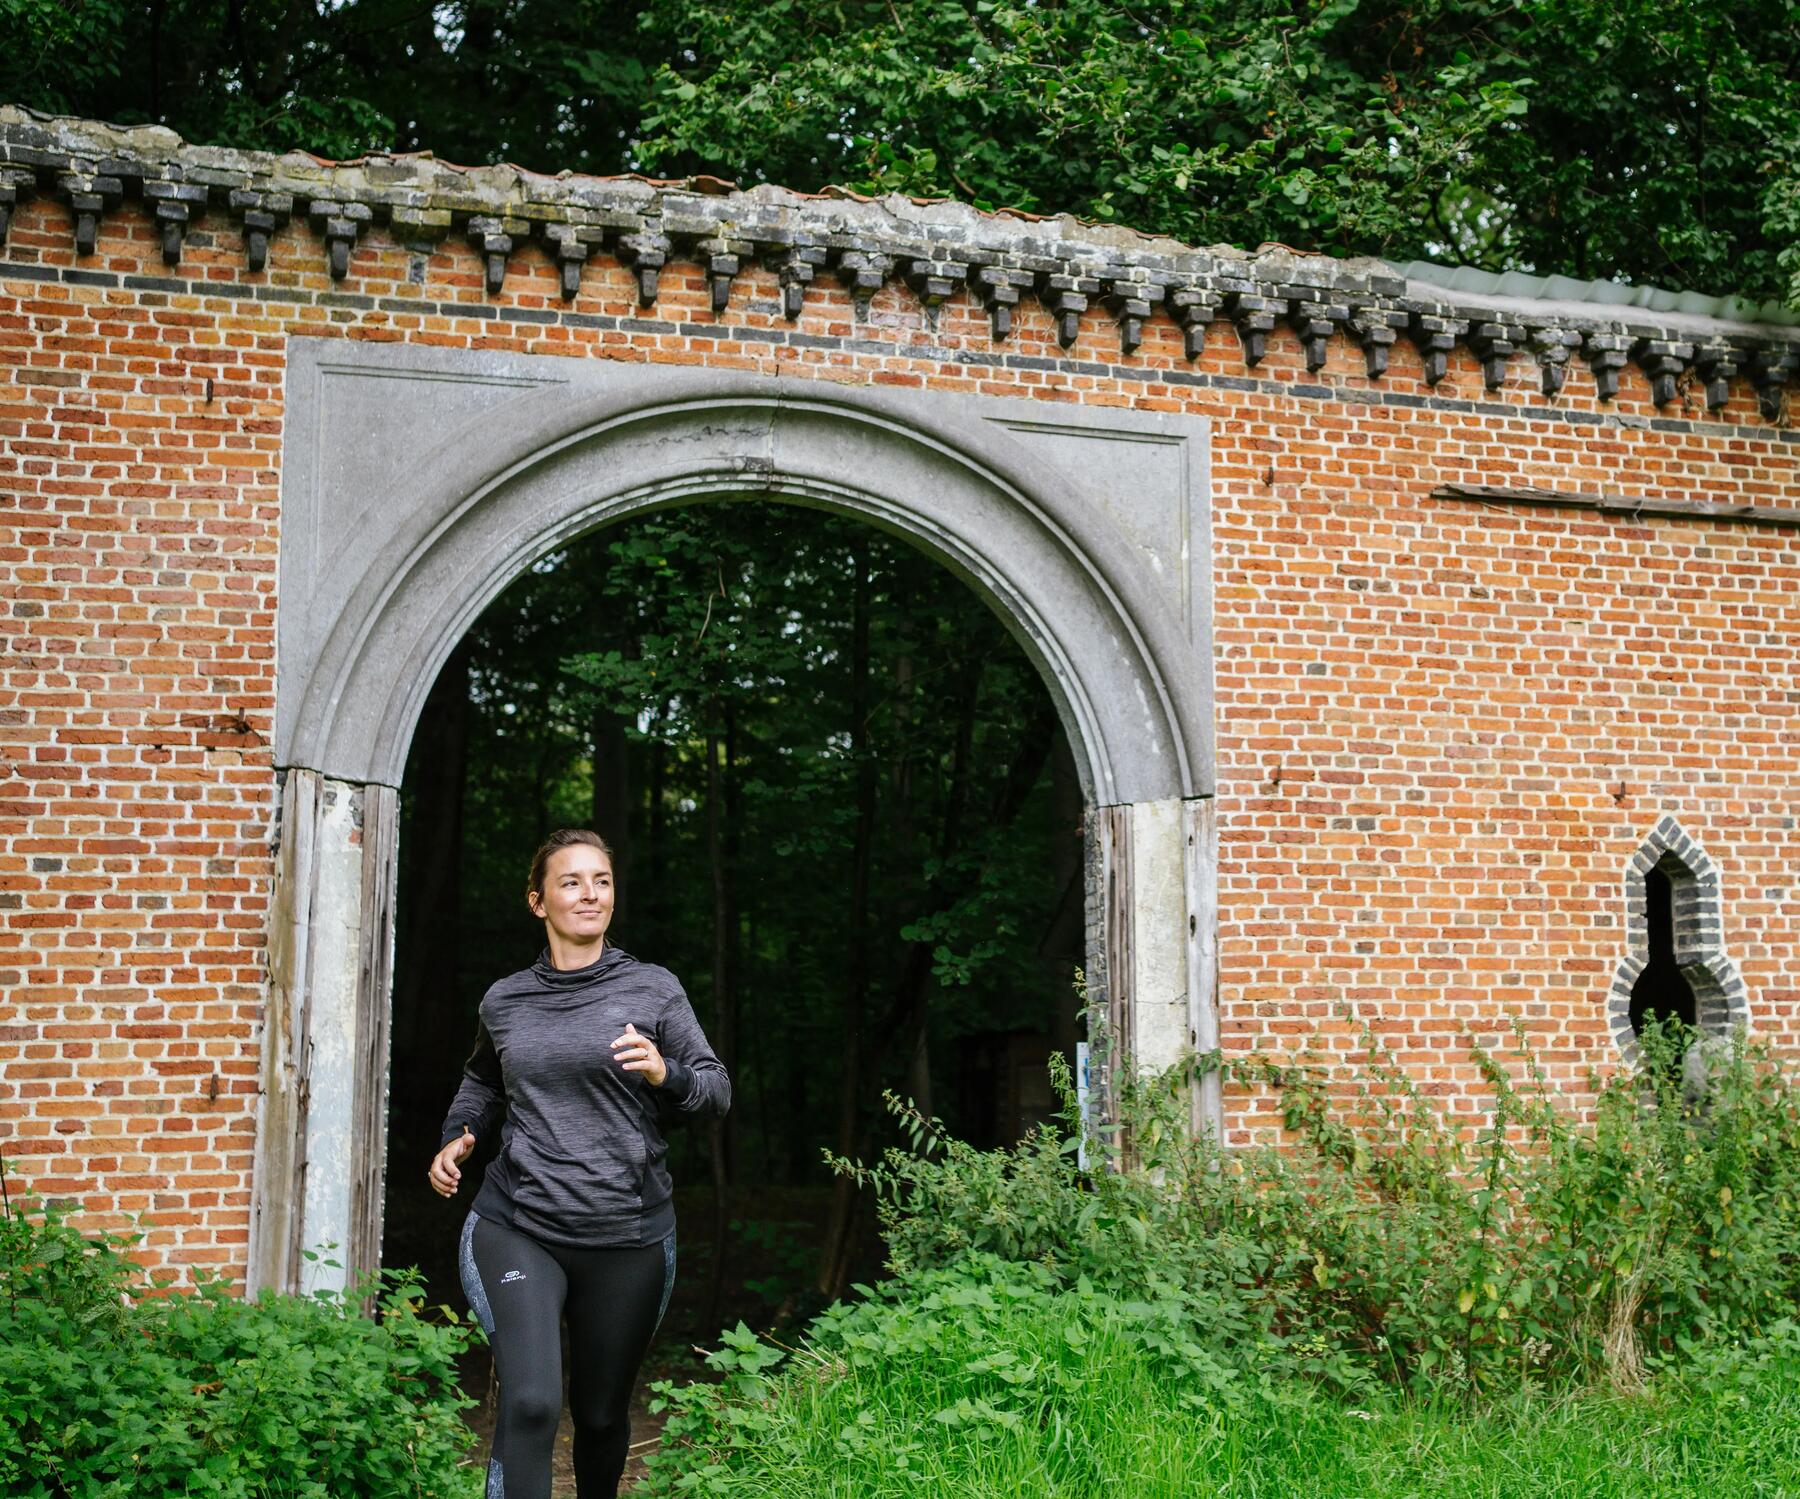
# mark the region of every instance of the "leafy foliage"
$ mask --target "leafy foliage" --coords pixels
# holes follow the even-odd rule
[[[1082,213],[1203,243],[1280,241],[1302,248],[1633,279],[1716,293],[1800,296],[1785,224],[1796,180],[1795,155],[1781,150],[1800,116],[1800,35],[1789,0],[1739,7],[1654,5],[1648,0],[1456,0],[1420,5],[1410,0],[1184,0],[1146,7],[1091,0],[1056,5],[843,3],[824,7],[710,8],[661,1],[650,17],[689,43],[693,58],[664,64],[642,151],[658,165],[704,163],[805,188],[836,179],[863,190],[962,196],[985,206]]]
[[[16,1205],[0,1223],[0,1488],[19,1499],[111,1499],[177,1493],[236,1499],[327,1499],[346,1494],[419,1498],[478,1493],[480,1475],[458,1463],[473,1438],[456,1412],[471,1403],[457,1389],[455,1357],[478,1332],[470,1325],[426,1319],[415,1272],[386,1271],[343,1290],[245,1300],[200,1270],[191,1294],[146,1284],[142,1270],[125,1255],[131,1236],[78,1234],[53,1207],[36,1214]],[[378,1299],[379,1321],[361,1315],[364,1297]]]
[[[1308,1319],[1353,1357],[1414,1388],[1491,1387],[1537,1378],[1607,1376],[1625,1388],[1641,1380],[1646,1365],[1679,1358],[1704,1345],[1764,1331],[1800,1307],[1800,1097],[1787,1063],[1743,1041],[1697,1043],[1689,1031],[1651,1027],[1644,1039],[1646,1066],[1600,1084],[1592,1123],[1579,1122],[1521,1049],[1522,1084],[1494,1054],[1474,1050],[1493,1095],[1489,1116],[1472,1138],[1370,1044],[1366,1079],[1346,1101],[1316,1072],[1263,1065],[1253,1070],[1280,1090],[1285,1121],[1303,1145],[1298,1156],[1261,1155],[1248,1174],[1265,1200],[1287,1205],[1286,1273],[1309,1272]],[[1703,1098],[1696,1102],[1679,1062],[1690,1045],[1707,1053]]]
[[[184,0],[137,8],[112,0],[0,0],[0,96],[48,109],[171,124],[193,140],[349,155],[366,148],[432,149],[456,161],[519,160],[538,169],[712,171],[811,190],[835,181],[863,191],[959,196],[984,206],[1072,212],[1205,243],[1281,241],[1303,248],[1638,280],[1708,293],[1800,299],[1794,218],[1800,186],[1800,33],[1792,0],[1667,5],[1648,0],[1186,0],[1127,6],[1115,0],[829,0],[773,0],[753,6],[656,0],[626,6],[602,0],[248,0],[226,7]]]
[[[624,165],[629,133],[656,54],[654,38],[638,38],[635,7],[598,0],[454,0],[440,5],[404,0],[163,0],[148,6],[113,0],[0,0],[0,98],[55,112],[77,113],[123,123],[151,121],[172,126],[190,141],[345,158],[373,149],[432,150],[452,161],[474,163],[513,158],[545,170],[617,171]]]
[[[1036,1265],[1066,1286],[1083,1277],[1126,1294],[1167,1280],[1188,1303],[1205,1342],[1260,1376],[1305,1374],[1334,1388],[1364,1392],[1377,1381],[1422,1393],[1493,1390],[1528,1383],[1607,1377],[1628,1388],[1649,1369],[1739,1337],[1764,1333],[1800,1309],[1800,1093],[1784,1063],[1740,1039],[1709,1044],[1703,1102],[1669,1060],[1687,1038],[1651,1029],[1645,1040],[1649,1066],[1599,1082],[1592,1121],[1578,1120],[1520,1050],[1509,1062],[1475,1049],[1492,1091],[1487,1119],[1473,1133],[1419,1089],[1370,1037],[1360,1082],[1347,1088],[1324,1070],[1259,1058],[1233,1067],[1240,1080],[1275,1088],[1290,1138],[1283,1148],[1221,1154],[1184,1128],[1193,1064],[1126,1085],[1120,1132],[1089,1143],[1112,1167],[1088,1176],[1075,1163],[1075,1102],[1060,1058],[1051,1059],[1068,1136],[1046,1125],[1010,1151],[976,1151],[889,1094],[912,1139],[871,1168],[838,1159],[833,1165],[878,1187],[891,1267],[901,1278],[952,1267],[971,1253]]]
[[[1373,30],[1371,11],[1348,0],[1316,6],[1202,3],[1139,8],[1088,0],[1059,6],[838,4],[797,27],[798,6],[758,7],[755,13],[670,6],[653,14],[691,41],[696,63],[664,67],[658,110],[646,119],[646,155],[729,161],[741,173],[797,183],[837,174],[863,190],[966,196],[982,206],[1075,212],[1211,241],[1285,240],[1343,250],[1414,243],[1438,193],[1487,132],[1526,112],[1527,97],[1515,75],[1442,44],[1406,80],[1386,76],[1357,40]]]
[[[875,1165],[833,1164],[879,1187],[894,1279],[826,1311],[792,1350],[738,1329],[710,1359],[715,1383],[657,1388],[671,1415],[651,1492],[732,1492],[797,1492],[1057,1492],[1134,1472],[1141,1492],[1180,1492],[1178,1472],[1232,1473],[1251,1491],[1296,1492],[1295,1473],[1336,1450],[1349,1468],[1327,1492],[1464,1492],[1483,1462],[1437,1449],[1492,1444],[1518,1472],[1540,1457],[1554,1470],[1584,1451],[1607,1493],[1682,1492],[1765,1463],[1774,1485],[1800,1475],[1800,1444],[1766,1434],[1758,1403],[1793,1409],[1800,1396],[1800,1093],[1782,1064],[1740,1039],[1690,1052],[1691,1036],[1651,1031],[1642,1071],[1597,1081],[1593,1115],[1579,1120],[1548,1089],[1524,1047],[1506,1058],[1475,1052],[1492,1089],[1486,1121],[1474,1132],[1414,1087],[1371,1038],[1360,1085],[1315,1067],[1260,1057],[1235,1070],[1240,1083],[1274,1088],[1291,1136],[1283,1149],[1221,1154],[1185,1129],[1193,1062],[1124,1085],[1121,1129],[1086,1138],[1106,1168],[1088,1176],[1076,1164],[1081,1125],[1065,1068],[1052,1059],[1066,1131],[1043,1127],[1010,1151],[976,1151],[890,1093],[909,1140]],[[1132,1416],[1094,1410],[1082,1380],[1097,1367],[1159,1413],[1135,1447],[1105,1444]],[[1652,1376],[1659,1405],[1552,1404],[1599,1379],[1631,1392]],[[1645,1486],[1607,1487],[1623,1439]],[[1443,1486],[1421,1488],[1412,1467],[1425,1443]],[[1164,1475],[1141,1450],[1174,1444],[1184,1460]],[[1559,1431],[1528,1461],[1519,1432],[1547,1425]],[[842,1489],[808,1488],[848,1472]],[[1365,1439],[1356,1421],[1389,1423]],[[1253,1433],[1293,1433],[1271,1447]]]

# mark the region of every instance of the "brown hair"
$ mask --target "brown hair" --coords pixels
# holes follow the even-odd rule
[[[584,845],[595,848],[611,862],[613,850],[601,836],[589,829],[564,828],[551,833],[538,848],[531,863],[527,893],[541,895],[549,861],[554,853],[565,848]]]

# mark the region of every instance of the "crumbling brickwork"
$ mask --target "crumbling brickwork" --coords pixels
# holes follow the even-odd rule
[[[1717,874],[1720,932],[1754,1030],[1792,1048],[1800,1040],[1800,432],[1786,420],[1800,339],[1793,328],[1562,300],[1428,295],[1386,267],[1192,251],[1118,233],[928,208],[550,179],[376,161],[352,167],[187,150],[160,132],[118,133],[0,111],[0,545],[6,596],[0,618],[0,1136],[9,1175],[109,1226],[139,1213],[150,1262],[244,1268],[279,785],[271,746],[285,350],[295,335],[489,349],[1188,413],[1209,418],[1219,844],[1219,1009],[1224,1050],[1295,1045],[1317,1026],[1356,1065],[1338,1007],[1351,1004],[1434,1091],[1475,1104],[1467,1037],[1494,1038],[1517,1015],[1568,1087],[1618,1057],[1612,986],[1629,953],[1631,869],[1655,827],[1671,818]],[[1258,1099],[1227,1095],[1225,1131],[1241,1143],[1270,1125]]]

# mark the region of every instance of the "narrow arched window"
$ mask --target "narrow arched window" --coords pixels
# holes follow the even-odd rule
[[[1720,872],[1714,862],[1673,817],[1661,817],[1632,858],[1625,875],[1625,951],[1615,972],[1608,1005],[1609,1028],[1627,1058],[1638,1057],[1637,1039],[1651,1019],[1683,1023],[1705,1034],[1720,1035],[1748,1022],[1747,990],[1723,947],[1723,921]]]

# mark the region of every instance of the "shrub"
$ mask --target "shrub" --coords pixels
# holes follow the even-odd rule
[[[1098,1172],[1078,1168],[1079,1116],[1066,1068],[1051,1058],[1065,1129],[1039,1128],[1010,1150],[978,1152],[890,1093],[908,1140],[873,1166],[834,1159],[835,1168],[876,1189],[894,1279],[820,1315],[792,1351],[738,1328],[708,1360],[722,1384],[655,1387],[669,1417],[650,1492],[838,1496],[1193,1491],[1194,1474],[1227,1492],[1467,1492],[1502,1462],[1520,1465],[1505,1493],[1534,1494],[1574,1449],[1596,1493],[1711,1492],[1754,1471],[1800,1475],[1800,1444],[1760,1428],[1757,1410],[1800,1408],[1800,1098],[1784,1065],[1742,1039],[1707,1047],[1704,1086],[1696,1091],[1690,1036],[1651,1032],[1642,1070],[1592,1081],[1589,1111],[1577,1118],[1521,1047],[1505,1058],[1474,1049],[1490,1095],[1482,1125],[1472,1129],[1416,1087],[1372,1037],[1356,1082],[1315,1065],[1255,1057],[1234,1067],[1237,1081],[1273,1089],[1290,1136],[1284,1148],[1223,1153],[1185,1128],[1196,1061],[1122,1086],[1119,1127],[1088,1136]],[[1627,1389],[1662,1369],[1657,1400],[1580,1392],[1597,1376]]]
[[[457,1461],[474,1438],[456,1413],[472,1402],[459,1394],[454,1360],[475,1331],[465,1324],[427,1321],[416,1271],[386,1271],[362,1278],[346,1290],[241,1299],[218,1279],[201,1274],[191,1294],[153,1286],[124,1252],[132,1236],[79,1234],[52,1209],[39,1215],[12,1208],[0,1222],[0,1490],[19,1499],[119,1499],[180,1494],[233,1499],[475,1495],[480,1476]],[[378,1321],[362,1315],[360,1306],[371,1295],[379,1305]]]
[[[1579,1120],[1549,1086],[1522,1043],[1508,1059],[1473,1050],[1491,1092],[1484,1124],[1472,1133],[1422,1092],[1371,1036],[1358,1082],[1347,1087],[1320,1067],[1253,1058],[1232,1067],[1237,1081],[1274,1088],[1291,1138],[1286,1147],[1224,1154],[1184,1128],[1195,1061],[1123,1087],[1118,1131],[1088,1142],[1110,1168],[1086,1175],[1076,1167],[1077,1110],[1066,1068],[1051,1058],[1066,1134],[1043,1126],[1011,1150],[978,1152],[888,1094],[910,1137],[874,1167],[834,1159],[833,1166],[876,1188],[893,1271],[904,1277],[977,1250],[1039,1264],[1065,1284],[1080,1276],[1127,1293],[1158,1274],[1179,1283],[1207,1340],[1248,1370],[1305,1374],[1348,1390],[1379,1380],[1426,1392],[1604,1375],[1629,1387],[1646,1369],[1714,1341],[1759,1332],[1800,1305],[1800,1095],[1785,1064],[1743,1039],[1709,1044],[1704,1099],[1697,1102],[1679,1064],[1692,1036],[1651,1030],[1643,1069],[1592,1081],[1593,1117]]]
[[[1443,1113],[1371,1042],[1362,1082],[1344,1098],[1318,1070],[1251,1063],[1245,1073],[1277,1088],[1296,1150],[1259,1152],[1242,1163],[1262,1214],[1291,1242],[1290,1269],[1302,1298],[1302,1320],[1360,1362],[1423,1391],[1462,1383],[1478,1389],[1523,1379],[1608,1377],[1621,1388],[1638,1384],[1648,1365],[1678,1360],[1711,1343],[1762,1332],[1800,1306],[1800,1098],[1787,1065],[1742,1038],[1709,1044],[1704,1098],[1693,1098],[1680,1063],[1693,1038],[1676,1028],[1644,1036],[1645,1066],[1593,1082],[1592,1120],[1576,1119],[1521,1045],[1512,1058],[1522,1082],[1494,1054],[1474,1049],[1491,1094],[1487,1121],[1471,1136]]]
[[[1087,1134],[1090,1158],[1112,1167],[1089,1173],[1078,1165],[1082,1120],[1065,1060],[1053,1053],[1049,1064],[1063,1128],[1041,1124],[1010,1149],[982,1151],[960,1141],[891,1092],[884,1099],[906,1128],[908,1147],[888,1149],[879,1165],[865,1166],[827,1155],[833,1168],[876,1190],[877,1214],[889,1249],[888,1268],[903,1281],[923,1271],[956,1266],[970,1251],[1038,1265],[1065,1287],[1084,1277],[1108,1291],[1135,1298],[1145,1286],[1166,1283],[1178,1288],[1198,1336],[1240,1368],[1274,1376],[1305,1373],[1351,1389],[1367,1383],[1367,1372],[1300,1330],[1305,1318],[1285,1274],[1291,1254],[1264,1230],[1265,1205],[1248,1179],[1229,1170],[1213,1143],[1186,1129],[1185,1067],[1125,1087],[1120,1103],[1121,1125]],[[1117,1139],[1122,1132],[1134,1139],[1128,1163]]]

